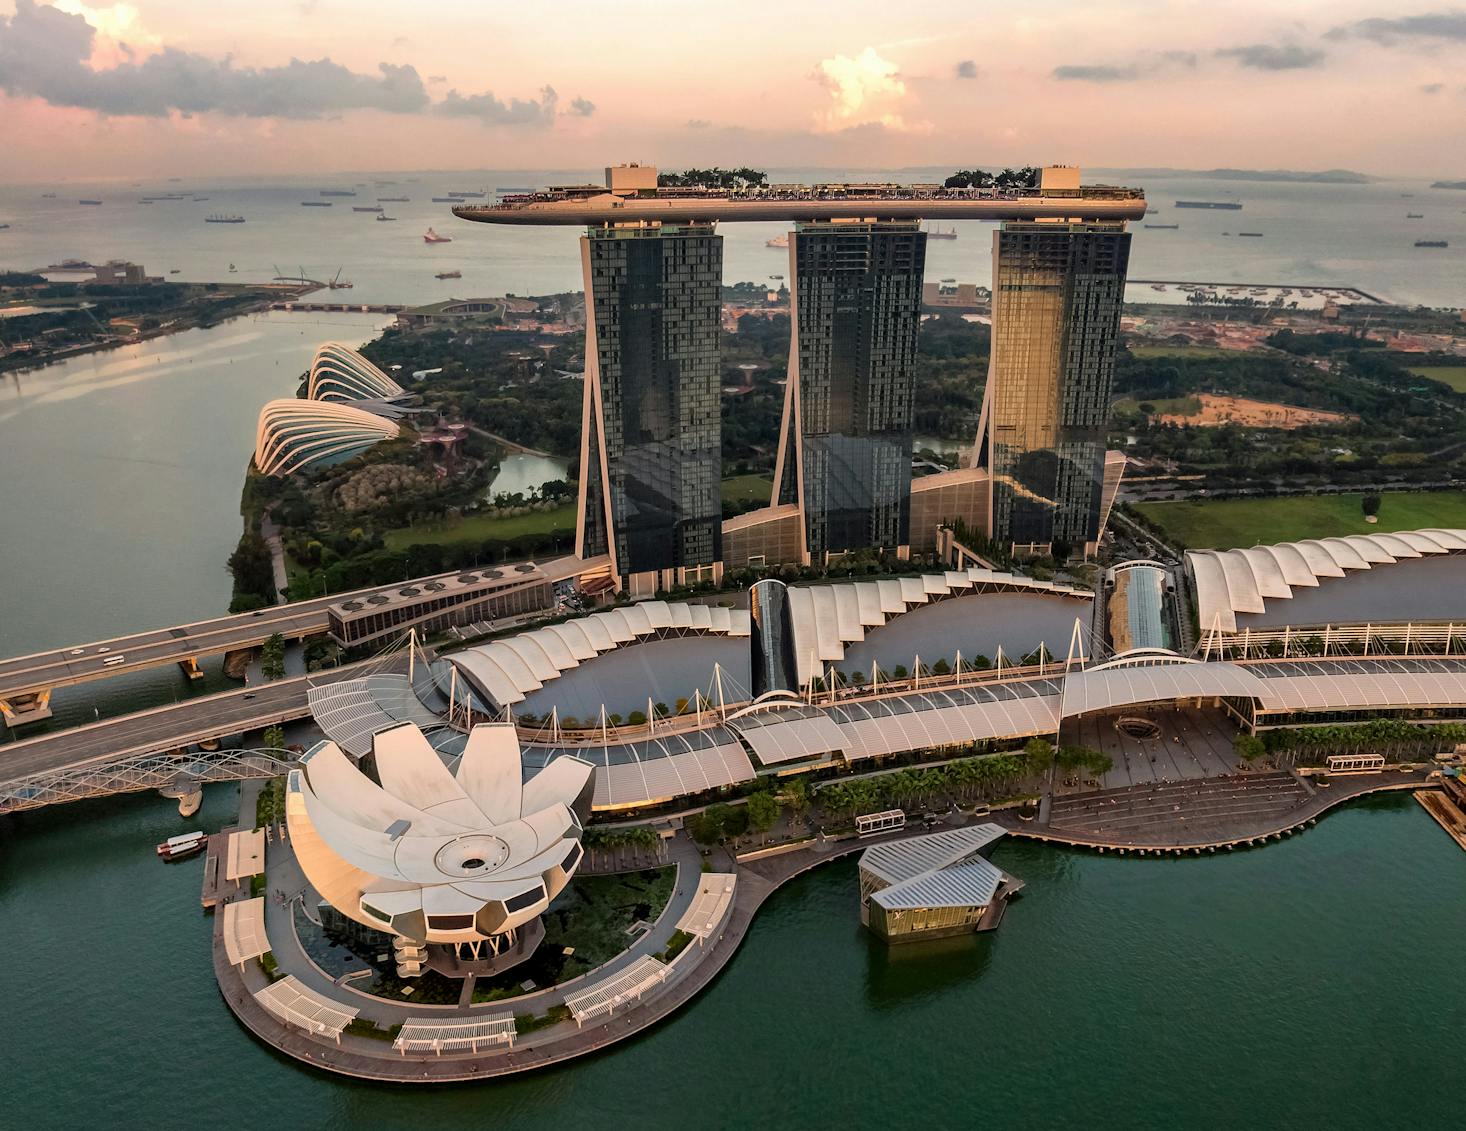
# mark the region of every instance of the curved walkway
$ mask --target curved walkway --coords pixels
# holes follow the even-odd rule
[[[604,1021],[578,1029],[567,1021],[527,1035],[508,1050],[400,1055],[385,1041],[343,1034],[339,1045],[286,1026],[264,1010],[252,995],[268,981],[256,963],[246,963],[242,970],[229,965],[222,941],[222,915],[216,916],[213,941],[214,964],[222,995],[239,1020],[262,1041],[304,1063],[357,1078],[406,1083],[446,1083],[501,1077],[563,1063],[598,1051],[644,1031],[674,1013],[714,981],[731,960],[749,930],[759,908],[781,885],[818,866],[880,842],[912,835],[910,827],[885,837],[821,841],[733,866],[738,876],[734,902],[718,934],[701,946],[693,941],[671,965],[665,986]],[[1291,833],[1338,804],[1376,791],[1423,788],[1424,771],[1395,771],[1355,778],[1336,778],[1327,789],[1313,789],[1308,801],[1289,812],[1287,819],[1247,828],[1240,823],[1226,836],[1211,840],[1149,840],[1099,837],[1026,823],[1006,811],[951,822],[998,821],[1014,835],[1075,846],[1159,854],[1204,851],[1256,843]],[[567,984],[524,997],[464,1008],[405,1006],[350,991],[351,1004],[378,1003],[361,1016],[391,1024],[408,1016],[466,1017],[535,1007],[538,1012],[563,1001]],[[701,872],[701,856],[683,833],[670,846],[679,868],[677,891],[653,930],[625,953],[577,981],[600,980],[639,956],[666,945],[650,943],[651,936],[671,936],[673,906]],[[266,914],[271,941],[283,925],[287,941],[297,943],[292,925],[280,921],[291,909],[271,904]],[[315,972],[314,987],[340,999],[343,988],[306,961]]]

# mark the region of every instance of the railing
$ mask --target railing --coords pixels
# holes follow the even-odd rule
[[[296,765],[296,754],[282,749],[204,751],[185,754],[150,754],[99,764],[92,764],[41,773],[0,783],[0,815],[95,797],[165,788],[178,789],[215,782],[278,777]]]
[[[1206,634],[1197,651],[1203,660],[1243,660],[1409,656],[1466,656],[1466,624],[1406,622],[1390,624],[1291,626],[1275,629],[1246,629],[1230,635],[1213,629]]]

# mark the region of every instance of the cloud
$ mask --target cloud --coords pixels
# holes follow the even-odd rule
[[[1432,39],[1457,42],[1466,41],[1466,10],[1452,9],[1443,11],[1400,17],[1378,17],[1365,19],[1337,27],[1325,34],[1331,39],[1358,38],[1367,39],[1383,45],[1391,46],[1407,39]]]
[[[867,47],[854,58],[838,55],[820,61],[814,75],[828,90],[831,102],[822,119],[826,128],[839,129],[874,123],[897,129],[906,128],[898,109],[908,93],[896,64],[885,59],[872,47]]]
[[[954,69],[955,77],[962,79],[976,79],[979,75],[979,69],[975,61],[969,59],[960,61],[956,63]]]
[[[548,126],[553,124],[558,104],[558,94],[552,86],[547,85],[540,90],[538,99],[517,99],[501,100],[491,93],[464,96],[451,89],[435,107],[436,112],[445,116],[477,118],[486,124],[501,125],[529,125]]]
[[[376,73],[358,73],[327,58],[259,68],[236,66],[230,57],[214,58],[162,45],[141,60],[123,43],[116,43],[121,61],[105,69],[96,65],[99,34],[135,25],[135,15],[122,4],[104,10],[106,19],[77,3],[72,13],[31,0],[16,0],[14,15],[0,18],[0,92],[15,97],[37,98],[54,106],[80,108],[116,116],[175,117],[206,113],[258,118],[312,119],[358,109],[408,114],[433,110],[511,124],[552,124],[556,106],[554,89],[546,85],[537,99],[500,101],[491,94],[461,96],[453,91],[435,107],[415,66],[380,63]],[[583,116],[595,110],[587,100],[576,98],[569,112]]]
[[[580,117],[590,117],[595,113],[596,107],[593,101],[578,96],[569,102],[568,115]]]
[[[1434,83],[1423,84],[1420,88],[1421,92],[1432,95],[1440,93],[1444,89],[1444,84],[1440,82],[1432,82]]]
[[[1268,71],[1277,71],[1312,68],[1321,64],[1326,58],[1326,54],[1321,50],[1294,45],[1255,44],[1215,50],[1216,57],[1235,59],[1239,66]]]
[[[1074,81],[1104,83],[1133,81],[1141,77],[1142,72],[1138,66],[1133,65],[1063,65],[1055,67],[1052,73],[1053,78],[1062,81]]]

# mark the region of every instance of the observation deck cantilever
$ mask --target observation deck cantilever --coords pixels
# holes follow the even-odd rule
[[[601,226],[615,224],[735,221],[756,222],[843,220],[937,220],[970,219],[993,221],[1127,221],[1142,218],[1147,205],[1140,189],[1092,187],[1053,193],[1027,192],[988,195],[980,192],[899,191],[755,193],[659,196],[622,196],[607,192],[584,195],[553,192],[530,194],[489,206],[469,205],[453,207],[454,216],[475,222],[512,225]]]

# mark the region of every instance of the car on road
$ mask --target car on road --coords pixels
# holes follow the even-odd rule
[[[253,700],[255,697],[255,693],[251,692],[246,694],[241,698],[246,701]]]
[[[98,654],[104,654],[110,652],[110,647],[106,646],[102,646],[98,648]]]
[[[75,656],[84,654],[85,650],[84,648],[75,648],[70,651],[71,655]]]

